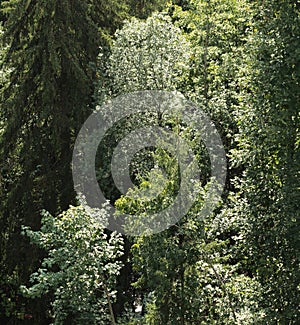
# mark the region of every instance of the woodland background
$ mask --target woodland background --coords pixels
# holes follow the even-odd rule
[[[171,1],[117,0],[1,0],[1,30],[0,187],[0,324],[179,324],[300,324],[299,250],[300,154],[300,0],[178,0]],[[189,141],[196,154],[202,174],[198,185],[202,191],[189,213],[175,225],[156,235],[135,237],[123,236],[104,229],[95,219],[108,217],[107,207],[95,211],[79,206],[73,187],[71,168],[73,146],[79,129],[95,107],[120,94],[147,89],[176,90],[202,107],[216,125],[225,147],[228,167],[226,185],[221,204],[202,220],[198,218],[210,176],[210,166],[206,151],[197,134],[181,123],[167,116],[161,122],[152,117],[151,123],[162,123]],[[119,211],[143,215],[147,211],[159,211],[172,200],[181,183],[177,165],[172,157],[162,150],[151,148],[140,153],[132,163],[131,170],[136,187],[122,197],[115,187],[110,172],[111,151],[126,132],[130,132],[130,124],[123,120],[101,144],[97,157],[99,185]],[[138,202],[133,195],[138,187],[155,192],[161,176],[155,169],[156,165],[163,166],[169,176],[163,194],[153,201]]]

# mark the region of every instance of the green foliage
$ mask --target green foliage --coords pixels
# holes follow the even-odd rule
[[[3,63],[5,55],[7,48],[5,45],[6,44],[1,44],[0,57],[0,67],[1,65],[0,74],[0,96],[3,96],[3,88],[4,88],[6,83],[7,83],[9,73],[9,69],[3,65]],[[2,133],[5,126],[4,122],[1,118],[0,121],[0,137]],[[3,37],[3,34],[4,32],[2,27],[0,24],[0,39],[4,38]]]
[[[45,208],[54,213],[68,207],[74,196],[72,189],[70,164],[71,160],[71,145],[76,131],[89,110],[90,98],[92,91],[92,71],[89,65],[89,61],[95,61],[97,54],[97,27],[88,15],[87,4],[81,1],[71,6],[68,2],[54,1],[31,1],[13,1],[6,5],[12,7],[5,28],[4,39],[8,45],[4,61],[5,66],[9,71],[2,96],[1,119],[5,124],[0,143],[2,184],[1,185],[1,231],[10,233],[7,244],[13,246],[7,249],[7,255],[14,251],[17,256],[7,258],[14,264],[18,259],[15,247],[20,229],[20,224],[23,223],[38,228],[40,223],[39,210]]]
[[[127,22],[122,29],[115,34],[116,39],[113,44],[112,51],[109,59],[108,74],[112,87],[112,94],[115,94],[139,90],[154,89],[172,90],[176,89],[176,83],[188,68],[190,53],[189,45],[179,28],[175,27],[168,16],[164,14],[155,14],[145,21],[140,21],[136,19]]]
[[[181,6],[170,6],[169,11],[175,25],[184,31],[192,47],[192,53],[188,78],[182,80],[181,89],[185,96],[195,102],[203,105],[206,111],[215,124],[222,138],[226,151],[236,147],[235,136],[238,130],[235,119],[235,111],[239,109],[241,94],[248,85],[243,85],[243,79],[248,78],[249,68],[247,64],[247,38],[252,29],[253,19],[252,5],[247,1],[220,0],[200,1],[188,0]],[[233,179],[238,170],[229,170],[230,175],[229,180]],[[233,183],[226,185],[232,189]]]
[[[49,291],[53,293],[52,314],[55,324],[62,324],[66,322],[74,324],[107,324],[111,317],[110,310],[115,294],[114,290],[116,279],[122,265],[118,259],[123,253],[123,241],[120,235],[114,233],[107,235],[102,224],[107,221],[108,213],[105,207],[100,210],[88,210],[80,206],[78,207],[71,207],[65,212],[56,218],[45,212],[42,217],[42,226],[40,231],[34,231],[27,227],[23,227],[23,233],[27,235],[33,243],[46,250],[48,255],[43,260],[40,268],[29,277],[33,285],[28,288],[22,286],[22,293],[31,298],[42,296]]]
[[[123,29],[117,32],[107,64],[102,64],[107,78],[99,80],[97,97],[99,104],[113,96],[126,92],[151,89],[176,89],[175,81],[180,79],[188,65],[189,55],[189,46],[179,29],[174,27],[169,17],[163,14],[156,14],[144,21],[133,19],[125,23]],[[97,176],[102,189],[113,202],[121,196],[114,186],[110,166],[113,150],[118,142],[130,132],[138,126],[153,125],[158,125],[160,117],[155,114],[138,115],[119,122],[109,132],[98,150],[97,161],[101,168],[97,168]],[[139,184],[142,180],[141,176],[146,174],[153,166],[153,150],[146,150],[137,154],[131,165],[131,171],[134,181]],[[133,294],[130,287],[124,288],[131,276],[130,265],[122,271],[122,282],[119,287],[120,297],[125,291],[128,296]],[[136,296],[132,296],[126,299],[134,300]],[[100,62],[106,57],[101,55]],[[127,247],[129,256],[130,243]]]
[[[262,319],[265,313],[260,304],[262,300],[262,289],[259,282],[245,274],[241,274],[239,265],[234,262],[234,253],[228,239],[224,240],[217,235],[226,232],[226,225],[218,225],[215,233],[214,227],[217,223],[213,215],[203,220],[199,219],[198,212],[201,208],[203,199],[200,198],[188,215],[177,224],[160,234],[139,237],[132,246],[133,270],[137,275],[137,281],[132,284],[135,288],[139,289],[144,300],[142,305],[146,312],[144,324],[245,324],[255,324]],[[117,200],[116,205],[119,211],[133,214],[142,217],[144,213],[150,219],[154,203],[150,201],[142,201],[138,204],[133,205],[131,198],[136,191],[139,195],[140,188],[127,193],[126,197]],[[137,225],[140,217],[135,217],[132,227]],[[151,185],[152,191],[157,191],[154,180]]]
[[[262,323],[275,324],[297,324],[299,320],[299,251],[300,246],[299,205],[300,200],[299,183],[300,160],[299,141],[299,93],[298,89],[300,77],[299,70],[299,8],[294,1],[258,1],[256,11],[256,31],[249,41],[251,64],[250,76],[251,93],[245,96],[243,109],[236,114],[240,128],[238,150],[233,151],[233,162],[238,165],[243,164],[246,168],[244,175],[239,180],[241,194],[237,195],[234,214],[241,224],[241,254],[248,257],[244,261],[246,269],[256,276],[263,288],[263,300],[261,306],[265,309],[266,313]]]
[[[20,281],[25,282],[43,253],[35,247],[29,249],[28,240],[20,236],[21,223],[36,229],[40,228],[40,212],[42,208],[54,214],[59,213],[75,202],[71,171],[72,149],[78,130],[93,108],[94,83],[96,78],[95,68],[99,47],[107,47],[112,33],[119,27],[126,16],[127,7],[123,1],[113,1],[109,3],[101,1],[39,0],[33,1],[22,0],[0,1],[7,18],[3,28],[4,34],[1,38],[1,45],[6,47],[3,60],[1,55],[1,71],[0,150],[0,159],[1,181],[0,188],[1,270],[3,277],[17,272]],[[27,308],[36,311],[35,322],[44,323],[42,308],[36,303]]]
[[[143,0],[128,0],[129,7],[129,11],[130,15],[139,18],[144,18],[144,19],[150,16],[150,14],[154,11],[159,11],[165,8],[166,5],[168,1],[166,0],[147,0],[149,1]]]
[[[242,322],[243,312],[248,310],[247,322],[253,322],[259,317],[257,309],[249,303],[255,294],[256,282],[245,276],[234,275],[236,267],[228,262],[230,254],[224,240],[216,240],[216,235],[206,240],[204,231],[213,220],[212,216],[207,216],[207,220],[202,221],[198,220],[198,212],[201,208],[205,191],[202,190],[198,201],[190,212],[180,223],[161,234],[140,238],[133,246],[133,266],[139,278],[135,285],[146,298],[145,307],[148,311],[145,320],[146,324],[184,324],[229,323]],[[171,77],[162,89],[182,89],[185,94],[202,104],[207,103],[209,111],[224,135],[224,139],[229,140],[229,132],[235,133],[231,119],[237,93],[234,71],[238,71],[241,60],[230,60],[229,45],[236,42],[232,55],[240,54],[244,35],[241,31],[233,28],[236,16],[241,15],[239,9],[231,2],[223,6],[214,1],[208,8],[206,2],[191,2],[189,10],[182,11],[179,7],[175,7],[173,14],[177,21],[178,26],[185,28],[193,51],[189,50],[189,67],[185,67],[184,72],[179,78]],[[120,198],[116,203],[117,208],[123,212],[138,215],[142,218],[150,218],[149,213],[161,209],[169,205],[178,185],[177,165],[167,163],[170,158],[158,149],[154,155],[159,167],[163,166],[170,178],[161,180],[166,182],[162,192],[160,182],[162,176],[152,169],[139,185],[138,189],[128,192],[126,197]],[[116,74],[118,79],[120,75],[127,90],[154,88],[161,84],[164,78],[169,78],[168,66],[174,67],[182,60],[174,55],[175,64],[162,64],[156,78],[149,77],[151,68],[144,59],[152,51],[148,47],[136,48],[127,46],[122,53],[126,53],[127,47],[131,54],[129,63],[125,69],[122,61],[115,60],[116,64],[124,72]],[[203,170],[207,169],[207,161],[203,160],[204,151],[197,136],[189,134],[189,130],[177,123],[171,126],[175,130],[180,130],[178,134],[189,140]],[[239,279],[241,286],[253,286],[246,298],[241,302],[241,292],[233,293],[235,278]],[[139,200],[140,191],[156,192],[161,193],[156,200],[144,201]],[[220,42],[219,27],[226,28],[226,41]],[[153,57],[158,59],[161,52],[153,45],[156,50]],[[139,39],[143,32],[139,30],[133,39]],[[211,12],[218,13],[212,20]],[[240,20],[240,26],[245,25],[245,20]],[[141,60],[134,60],[136,53]],[[170,124],[170,119],[161,123]],[[234,16],[227,22],[228,15]],[[230,283],[226,289],[225,282]],[[156,82],[151,84],[152,79]]]
[[[2,2],[7,19],[0,57],[2,67],[0,75],[1,91],[0,131],[1,203],[1,272],[0,287],[1,311],[0,322],[25,320],[31,318],[36,324],[43,323],[48,298],[52,301],[51,316],[55,324],[116,324],[180,325],[200,324],[299,324],[299,269],[300,137],[299,133],[300,23],[299,1],[260,0],[256,1],[217,0],[131,1],[10,0]],[[200,220],[199,214],[204,202],[210,174],[209,158],[199,135],[182,123],[178,114],[142,114],[120,121],[107,133],[98,150],[97,164],[101,166],[96,172],[101,188],[120,212],[135,215],[129,227],[139,227],[139,222],[152,222],[151,213],[160,211],[169,206],[182,185],[177,161],[167,150],[148,148],[137,153],[129,166],[134,186],[123,197],[113,184],[110,162],[117,143],[138,127],[154,125],[167,128],[186,140],[193,150],[201,170],[201,179],[192,184],[198,189],[198,197],[190,211],[175,225],[156,235],[125,238],[107,232],[96,220],[108,218],[107,210],[87,211],[83,207],[71,208],[54,219],[48,212],[43,214],[41,226],[39,212],[44,207],[54,215],[66,209],[74,199],[70,167],[72,147],[77,132],[93,105],[92,93],[99,105],[117,95],[139,90],[157,90],[179,91],[202,107],[215,123],[222,137],[229,160],[229,171],[223,201],[214,212]],[[20,297],[19,286],[21,277],[24,284],[30,273],[32,282],[21,287],[23,294],[31,299],[31,306]],[[19,235],[21,224],[25,224],[23,231],[35,246],[31,245]],[[167,5],[169,11],[149,16],[151,12],[162,9]],[[40,254],[38,247],[48,252],[46,257]],[[121,25],[128,14],[135,16]],[[142,308],[142,313],[134,312],[136,305]],[[38,258],[43,263],[36,273]],[[114,40],[110,36],[117,29]]]
[[[225,240],[216,238],[216,233],[206,240],[204,228],[208,230],[214,216],[207,216],[207,220],[199,220],[198,213],[201,208],[206,189],[201,189],[198,200],[188,215],[177,225],[158,235],[139,237],[132,247],[133,265],[137,278],[134,286],[145,300],[143,306],[147,310],[144,322],[148,324],[202,324],[210,323],[233,324],[246,321],[250,324],[261,317],[257,305],[251,303],[252,299],[259,300],[255,295],[259,296],[258,283],[245,275],[235,274],[237,267],[231,264],[231,256]],[[175,30],[154,22],[155,15],[144,23],[134,20],[118,33],[109,62],[108,74],[113,82],[110,94],[114,94],[143,89],[182,89],[190,98],[197,99],[200,103],[207,102],[215,120],[221,123],[223,114],[229,115],[225,109],[233,111],[234,103],[236,79],[228,87],[228,74],[231,68],[239,71],[238,62],[223,61],[213,52],[217,49],[225,56],[228,49],[224,44],[218,44],[219,39],[218,28],[226,18],[218,18],[214,22],[216,26],[209,36],[213,39],[207,44],[192,33],[188,35],[195,52],[192,56],[191,45],[184,41],[189,46],[180,53],[183,48],[179,42],[174,42],[175,48],[170,41],[174,39]],[[152,157],[155,163],[150,167],[142,164],[136,169],[139,181],[137,186],[115,202],[119,212],[132,214],[139,217],[132,222],[131,227],[138,227],[139,221],[151,218],[150,213],[162,210],[171,203],[178,187],[178,167],[173,158],[160,149],[153,152]],[[203,158],[205,151],[198,137],[178,121],[178,117],[164,116],[155,122],[162,126],[167,125],[190,143],[193,148],[201,166],[206,171],[208,163]],[[207,33],[206,26],[203,22],[203,17],[209,19],[209,14],[202,8],[206,5],[201,2],[198,9],[185,12],[186,18],[199,24],[194,26],[194,32]],[[205,53],[209,49],[210,53],[207,62],[216,61],[219,68],[214,70],[204,66],[199,53]],[[244,35],[240,35],[235,29],[232,33],[238,41],[238,47],[242,46]],[[224,132],[234,132],[229,116]],[[154,165],[161,167],[167,172],[165,178]],[[202,68],[211,75],[210,79],[198,70]],[[146,199],[156,193],[161,193],[153,200]],[[210,87],[204,97],[203,90],[206,85]],[[227,42],[232,42],[233,35],[229,34]],[[231,12],[225,5],[219,11],[228,9],[227,15]],[[184,25],[180,17],[178,26]],[[248,286],[249,290],[245,294],[243,289]],[[182,71],[178,71],[178,65],[182,67]],[[219,79],[219,83],[210,81]],[[129,129],[122,133],[124,137]],[[175,11],[174,16],[180,15]],[[135,126],[140,125],[138,120]],[[218,228],[219,233],[224,231]],[[198,77],[196,81],[194,74]]]
[[[155,14],[145,21],[141,21],[134,18],[130,21],[126,22],[123,28],[116,33],[116,37],[111,50],[111,54],[106,65],[105,72],[106,78],[99,80],[97,95],[99,105],[108,99],[123,93],[149,89],[172,90],[176,89],[181,78],[183,78],[188,67],[190,52],[189,45],[178,28],[174,27],[169,17],[164,14]],[[109,197],[115,200],[119,197],[117,193],[113,193],[113,180],[110,176],[110,163],[114,147],[117,143],[135,128],[138,126],[153,125],[160,123],[161,117],[148,114],[136,116],[117,123],[100,146],[102,146],[98,151],[97,161],[100,161],[102,167],[97,170],[97,174],[99,181]],[[138,167],[139,156],[133,164],[132,163],[134,176],[138,173],[137,169],[142,170]],[[140,164],[144,163],[145,159],[140,158]],[[140,156],[147,155],[144,151]],[[103,60],[102,53],[99,60]]]

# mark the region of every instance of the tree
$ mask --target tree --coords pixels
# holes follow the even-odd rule
[[[4,125],[0,141],[1,162],[0,162],[2,179],[1,186],[1,247],[4,251],[1,260],[2,282],[14,301],[17,293],[13,293],[16,284],[10,286],[10,282],[15,277],[16,283],[25,282],[42,253],[38,250],[29,248],[28,240],[20,236],[20,225],[24,224],[36,230],[40,227],[40,210],[45,209],[55,214],[67,209],[70,203],[75,203],[71,171],[72,148],[77,132],[93,107],[94,82],[96,77],[95,66],[100,45],[107,46],[109,32],[119,26],[123,11],[119,11],[117,16],[115,9],[122,7],[122,2],[112,2],[111,7],[96,1],[73,1],[13,0],[4,2],[4,9],[8,16],[4,29],[4,41],[8,46],[3,65],[9,72],[3,91],[1,106],[1,121]],[[38,303],[33,303],[30,308],[38,310]],[[99,9],[99,15],[95,15],[95,8]],[[37,317],[43,318],[43,313],[39,312]],[[37,318],[36,323],[43,322]]]
[[[155,14],[144,22],[134,18],[127,22],[117,33],[105,71],[108,79],[99,81],[97,98],[100,104],[114,96],[139,90],[155,89],[174,90],[176,81],[183,77],[189,57],[189,47],[179,29],[174,27],[169,17],[164,14]],[[97,174],[100,187],[113,204],[122,195],[115,188],[111,174],[110,164],[114,148],[119,141],[138,126],[144,126],[153,121],[156,125],[160,118],[156,115],[152,116],[147,115],[141,116],[135,116],[131,119],[119,123],[109,132],[99,148],[97,157],[98,165]],[[123,312],[125,301],[130,306],[135,298],[131,283],[133,276],[131,268],[131,262],[125,264],[119,279],[118,301],[115,306],[119,315]],[[152,166],[151,160],[152,150],[145,150],[138,155],[132,165],[132,178],[138,177],[142,165]],[[124,257],[124,262],[129,259],[130,253],[131,239],[125,238],[126,247]]]
[[[49,291],[55,293],[52,305],[53,324],[65,324],[66,322],[74,324],[105,324],[109,322],[114,325],[115,319],[112,308],[112,304],[115,296],[115,282],[122,264],[117,260],[123,253],[123,242],[121,236],[113,233],[108,236],[103,225],[107,222],[108,212],[105,206],[100,210],[88,210],[80,206],[78,207],[71,207],[66,211],[56,218],[45,212],[42,218],[42,228],[38,231],[33,231],[27,227],[23,227],[23,233],[30,237],[31,242],[46,250],[48,254],[43,260],[40,268],[31,275],[31,287],[22,286],[23,294],[32,298],[42,296]]]
[[[248,35],[252,32],[253,17],[252,6],[248,1],[235,1],[203,0],[199,1],[185,0],[179,5],[173,5],[169,7],[169,12],[176,26],[183,30],[192,47],[193,52],[190,65],[189,77],[184,80],[181,88],[186,97],[196,103],[204,104],[204,109],[216,126],[222,138],[226,153],[237,146],[235,136],[238,132],[238,126],[235,117],[235,112],[239,110],[243,93],[248,91],[248,86],[245,81],[249,73],[249,66],[247,66],[247,48],[246,43]],[[242,168],[229,167],[226,187],[227,191],[234,190],[233,178],[241,176]]]
[[[109,94],[115,96],[121,93],[150,89],[153,90],[173,90],[177,89],[180,79],[184,77],[184,73],[188,68],[188,64],[190,57],[189,45],[179,28],[175,27],[172,23],[168,15],[162,13],[158,14],[154,14],[145,21],[140,21],[134,18],[126,23],[123,28],[116,33],[116,39],[113,44],[112,51],[108,63],[107,71],[111,87]]]
[[[246,169],[241,181],[240,193],[236,199],[234,216],[239,212],[241,235],[241,251],[248,259],[244,262],[249,272],[256,277],[263,287],[264,297],[260,307],[266,313],[262,323],[295,324],[299,322],[299,288],[298,284],[299,274],[299,169],[299,71],[299,7],[295,1],[257,1],[256,6],[256,31],[248,43],[251,53],[251,72],[250,76],[251,92],[245,96],[244,109],[237,112],[240,126],[239,149],[234,154],[234,163],[245,165]]]
[[[255,321],[259,316],[255,307],[251,306],[251,302],[259,285],[244,275],[234,276],[235,267],[231,265],[226,241],[212,236],[206,241],[203,229],[209,229],[213,217],[209,215],[205,221],[199,220],[198,214],[203,202],[205,190],[203,190],[191,212],[182,219],[179,223],[160,234],[139,237],[132,246],[133,266],[137,279],[133,286],[138,289],[135,297],[144,298],[143,307],[146,314],[144,321],[148,324],[183,324],[220,323],[233,324],[237,320]],[[146,89],[181,90],[195,96],[187,85],[191,84],[187,60],[191,58],[190,48],[184,39],[179,43],[177,34],[182,38],[181,32],[169,23],[169,19],[163,16],[153,16],[145,22],[132,21],[119,32],[109,61],[108,74],[112,80],[111,95]],[[151,218],[148,213],[163,209],[171,202],[178,186],[178,167],[173,158],[162,150],[155,150],[151,153],[156,165],[163,166],[168,177],[167,181],[151,164],[138,163],[138,159],[132,165],[136,167],[132,176],[137,178],[136,188],[130,190],[115,202],[118,211],[140,216],[142,218]],[[160,126],[167,126],[191,142],[196,150],[199,161],[207,168],[203,160],[203,147],[199,146],[199,138],[173,117],[162,113],[162,118],[157,117],[156,121],[148,119],[148,123],[154,123]],[[138,195],[141,191],[158,193],[161,189],[161,181],[165,182],[162,193],[156,200],[141,201]],[[119,140],[132,130],[126,122],[115,128],[114,140]],[[146,122],[139,117],[134,122],[134,128]],[[240,293],[247,285],[249,289],[241,300]],[[131,227],[137,226],[139,219],[132,222]],[[140,161],[144,162],[150,156],[144,155]],[[239,288],[237,293],[233,294],[235,286]],[[240,309],[241,313],[234,313],[234,309]],[[161,17],[166,21],[156,20]],[[106,175],[107,171],[99,174]],[[232,291],[229,296],[228,291]]]
[[[238,231],[232,228],[230,232],[219,222],[222,215],[220,212],[227,207],[219,207],[214,214],[205,216],[205,220],[199,221],[198,215],[203,203],[203,196],[200,195],[193,209],[177,224],[161,234],[139,238],[133,248],[134,269],[139,273],[139,280],[134,284],[150,295],[144,306],[147,308],[146,322],[150,324],[185,324],[218,323],[231,324],[244,321],[255,323],[260,317],[257,305],[251,303],[252,299],[259,300],[255,297],[259,284],[244,274],[236,274],[237,262],[232,255],[234,239]],[[172,85],[179,88],[186,95],[201,105],[216,123],[226,145],[227,152],[236,145],[233,137],[237,130],[234,114],[237,106],[242,84],[241,80],[245,73],[240,66],[244,67],[242,59],[237,56],[244,52],[245,30],[250,27],[242,7],[251,15],[251,10],[245,2],[239,3],[232,1],[222,2],[214,1],[188,1],[183,9],[176,6],[169,8],[176,25],[185,31],[192,47],[191,64],[185,75]],[[136,202],[134,193],[116,201],[119,208],[136,215],[143,215],[144,211],[152,211],[155,202]],[[193,141],[199,159],[203,154],[203,148],[195,145],[200,140],[194,135],[187,140]],[[140,184],[140,188],[149,187],[155,190],[155,181],[149,185],[147,177],[145,182]],[[209,163],[202,159],[201,169],[209,170]],[[187,130],[179,126],[180,134],[186,137]],[[159,180],[159,175],[154,174],[150,181]],[[154,207],[163,209],[161,201]],[[163,201],[166,205],[170,197],[166,196]],[[243,295],[244,287],[250,288],[247,293]],[[224,199],[230,201],[228,192]],[[138,78],[143,79],[143,73]],[[218,229],[213,227],[218,223]]]

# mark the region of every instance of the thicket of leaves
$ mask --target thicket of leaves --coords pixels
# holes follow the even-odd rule
[[[152,9],[161,9],[165,3],[137,1],[114,2],[113,11],[109,11],[105,4],[89,1],[69,5],[69,1],[59,2],[52,0],[43,9],[39,1],[9,1],[6,9],[17,3],[4,30],[9,46],[3,48],[4,64],[1,74],[3,104],[1,110],[1,140],[3,180],[1,189],[4,200],[1,219],[3,224],[1,252],[4,269],[9,270],[12,292],[20,283],[19,263],[7,268],[9,242],[16,245],[21,223],[25,223],[23,231],[35,245],[45,249],[40,268],[36,272],[33,264],[25,271],[25,277],[31,273],[31,284],[22,287],[22,294],[29,298],[46,297],[53,303],[37,308],[49,313],[54,323],[135,324],[298,324],[300,317],[299,267],[300,155],[299,150],[300,10],[298,1],[279,1],[190,0],[168,3],[166,11],[149,16]],[[107,210],[96,211],[92,215],[82,207],[72,208],[55,218],[45,212],[41,221],[34,218],[42,207],[54,212],[64,209],[71,202],[70,182],[66,188],[64,182],[70,174],[70,148],[79,126],[92,107],[91,93],[101,110],[104,102],[122,94],[140,90],[163,90],[180,92],[203,110],[215,124],[223,141],[227,159],[227,178],[222,200],[212,212],[204,216],[201,212],[210,182],[211,164],[200,134],[191,129],[176,113],[141,114],[121,121],[107,133],[98,150],[96,161],[99,185],[120,213],[133,214],[135,218],[130,225],[133,229],[154,212],[161,211],[173,201],[183,183],[179,166],[174,156],[162,148],[147,148],[137,153],[130,165],[130,173],[135,186],[123,194],[115,188],[110,162],[117,143],[136,128],[149,125],[163,127],[183,138],[193,150],[201,170],[200,178],[192,183],[199,192],[192,207],[177,223],[161,233],[122,238],[105,230],[97,221],[98,217],[108,218]],[[15,311],[27,316],[26,305],[20,307],[7,291],[7,284],[0,288],[3,313],[8,317],[20,318]],[[125,21],[110,43],[110,34],[129,13],[137,17]],[[95,7],[100,10],[100,37],[96,41],[97,20]],[[55,164],[66,152],[64,169],[56,169]],[[104,24],[105,11],[114,24]],[[86,30],[92,39],[87,38],[81,30]],[[20,14],[19,24],[12,20]]]
[[[233,151],[233,163],[245,165],[245,172],[239,180],[240,186],[235,205],[235,217],[242,224],[241,233],[241,256],[247,255],[244,266],[262,285],[264,294],[261,306],[266,312],[265,323],[292,324],[299,322],[299,251],[300,246],[299,237],[299,172],[300,168],[299,133],[299,106],[300,100],[298,88],[300,79],[299,68],[299,18],[299,5],[292,1],[258,2],[257,12],[257,31],[249,43],[251,62],[250,78],[251,90],[244,100],[241,111],[237,112],[240,129],[237,149]]]
[[[141,237],[137,240],[133,239],[132,253],[133,257],[133,266],[137,279],[133,286],[137,289],[143,304],[146,315],[143,321],[146,324],[217,324],[254,323],[260,319],[263,313],[259,310],[260,292],[260,285],[256,280],[238,272],[238,268],[230,251],[231,235],[217,236],[226,229],[214,229],[216,215],[207,215],[204,220],[198,217],[205,197],[206,188],[199,183],[194,185],[201,188],[199,197],[190,211],[179,223],[160,234]],[[225,87],[227,77],[206,67],[211,78],[218,78],[225,84],[218,87],[213,85],[200,72],[197,83],[192,77],[199,62],[194,60],[203,56],[196,56],[195,52],[200,50],[205,51],[211,50],[212,45],[206,44],[207,48],[201,48],[201,43],[190,41],[189,51],[185,50],[190,61],[189,69],[185,68],[183,74],[178,74],[176,69],[178,64],[184,66],[185,61],[180,62],[180,57],[172,46],[166,50],[167,42],[163,42],[164,46],[157,48],[151,64],[140,58],[152,56],[147,43],[141,44],[137,36],[133,40],[126,34],[119,33],[112,54],[120,53],[114,61],[113,72],[115,90],[121,82],[132,90],[147,89],[149,83],[153,87],[163,85],[168,89],[165,80],[174,74],[178,76],[170,78],[171,84],[175,89],[184,91],[208,112],[212,118],[218,120],[215,114],[222,112],[229,115],[234,110],[235,100],[216,101],[217,95],[224,96],[224,92],[230,96],[236,95],[232,85]],[[152,155],[157,165],[163,168],[169,178],[165,179],[153,165],[147,172],[141,171],[142,176],[138,187],[116,201],[116,206],[120,211],[143,217],[158,209],[162,210],[172,202],[178,179],[177,163],[162,150],[155,150]],[[198,135],[190,135],[189,128],[170,116],[162,115],[161,125],[168,125],[175,132],[186,139],[194,150],[201,164],[205,149],[197,143],[201,141]],[[194,27],[200,35],[203,10],[199,9],[179,13],[179,7],[173,13],[175,17],[182,17],[176,22],[182,24],[183,18],[200,24]],[[159,37],[154,31],[159,27],[148,30],[142,27],[143,23],[135,22],[138,34],[143,35],[145,39]],[[140,200],[139,192],[146,190],[150,193],[163,193],[162,200]],[[236,62],[219,61],[220,69],[238,69]],[[165,59],[164,69],[155,70],[162,55]],[[213,90],[214,95],[202,94],[206,84]],[[214,32],[210,32],[211,43],[218,41],[218,35]],[[227,125],[226,131],[236,132]],[[133,51],[137,43],[139,51]],[[207,32],[205,23],[202,32]],[[130,75],[130,84],[125,82]],[[209,64],[213,65],[212,60],[208,59]],[[151,18],[145,23],[151,24]],[[183,88],[189,82],[189,88]],[[171,64],[176,59],[177,65]],[[203,103],[208,103],[210,110]],[[189,32],[186,37],[191,38]],[[208,168],[207,163],[202,166]],[[242,39],[237,45],[242,44]],[[170,52],[169,56],[163,55]]]
[[[100,47],[107,47],[112,33],[119,27],[126,16],[127,5],[122,1],[110,1],[109,6],[106,2],[92,1],[72,1],[12,0],[1,2],[3,13],[5,17],[3,25],[1,60],[2,66],[1,73],[5,78],[1,80],[1,118],[0,159],[1,181],[0,185],[1,209],[0,220],[1,230],[0,243],[1,249],[0,270],[1,312],[1,322],[7,322],[8,317],[16,320],[24,317],[24,309],[30,314],[34,314],[34,321],[41,323],[45,321],[47,298],[36,300],[34,304],[21,298],[18,287],[25,282],[37,266],[44,253],[35,247],[29,248],[28,239],[20,236],[21,224],[30,226],[37,230],[40,226],[40,209],[46,209],[55,215],[68,208],[69,204],[76,203],[71,174],[72,149],[79,127],[92,110],[93,104],[94,82],[96,77],[95,66]]]
[[[100,210],[87,210],[83,207],[70,207],[67,211],[55,218],[45,211],[42,218],[42,225],[40,231],[33,231],[28,227],[23,227],[23,234],[29,237],[32,243],[48,251],[47,257],[44,258],[38,271],[31,275],[30,280],[32,284],[29,288],[22,286],[21,290],[24,295],[32,298],[40,297],[49,292],[53,294],[52,308],[51,315],[54,320],[54,324],[63,324],[67,323],[78,324],[102,324],[113,321],[112,305],[115,297],[116,278],[122,265],[118,259],[123,253],[123,241],[120,235],[115,233],[107,234],[103,225],[107,223],[109,212],[105,206]]]

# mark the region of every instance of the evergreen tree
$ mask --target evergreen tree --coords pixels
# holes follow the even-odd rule
[[[1,247],[4,253],[1,257],[2,282],[6,291],[22,282],[26,282],[41,253],[30,246],[27,240],[20,236],[20,227],[23,223],[36,231],[40,226],[40,210],[45,209],[54,215],[66,209],[75,199],[71,171],[72,148],[77,132],[92,109],[94,88],[94,83],[96,76],[94,69],[100,45],[106,46],[109,33],[119,26],[124,11],[120,10],[116,13],[116,8],[122,8],[122,3],[113,2],[110,7],[97,1],[43,0],[13,0],[5,2],[4,10],[9,17],[5,25],[4,42],[8,47],[4,60],[4,66],[10,69],[8,80],[4,87],[1,106],[1,120],[4,125],[0,140],[1,162]],[[38,315],[34,314],[35,323],[40,324],[44,316],[36,303],[30,307],[32,313],[39,310]],[[14,293],[8,291],[3,297],[7,299],[15,300]],[[9,285],[11,281],[15,282],[13,286]]]

